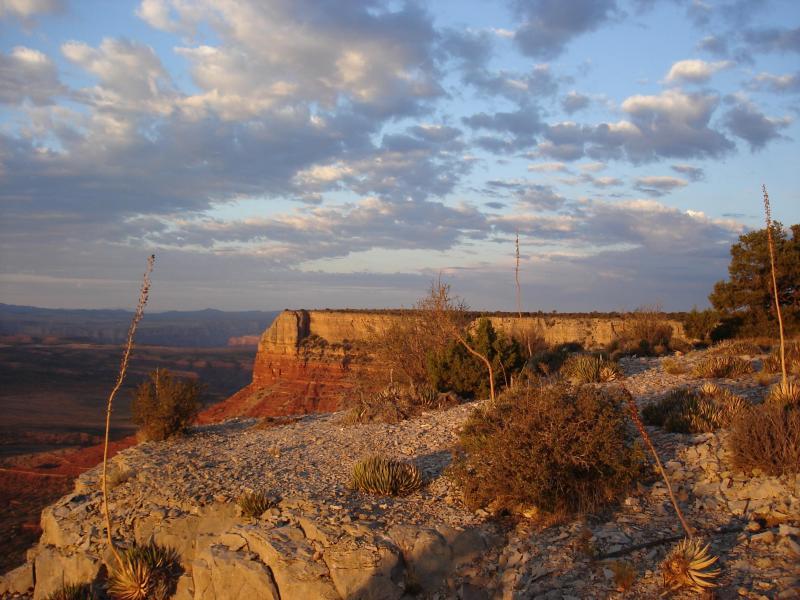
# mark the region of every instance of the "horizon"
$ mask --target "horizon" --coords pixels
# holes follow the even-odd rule
[[[16,0],[0,6],[0,303],[62,309],[129,310],[134,306],[146,256],[155,252],[151,313],[174,310],[273,311],[265,305],[368,309],[412,306],[439,273],[473,309],[515,312],[514,238],[520,234],[522,312],[625,312],[659,304],[669,313],[707,307],[714,282],[728,278],[729,248],[743,232],[763,227],[761,184],[767,185],[776,222],[799,224],[800,5],[790,0],[575,0],[520,0],[422,3],[373,0],[368,2],[159,0],[123,1]]]

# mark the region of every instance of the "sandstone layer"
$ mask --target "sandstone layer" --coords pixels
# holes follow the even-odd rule
[[[327,311],[287,310],[282,312],[260,338],[253,370],[252,382],[229,399],[206,410],[200,417],[200,422],[209,423],[236,416],[262,417],[335,411],[341,407],[353,385],[355,372],[369,368],[359,358],[368,348],[369,339],[387,329],[402,316],[402,311]],[[631,319],[603,317],[523,316],[504,315],[489,317],[496,329],[519,339],[524,335],[536,336],[549,344],[578,343],[585,348],[605,347],[625,333],[632,323]],[[678,320],[668,320],[675,338],[685,338],[683,326]]]

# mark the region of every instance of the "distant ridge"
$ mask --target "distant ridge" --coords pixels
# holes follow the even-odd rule
[[[137,341],[143,344],[190,347],[218,347],[228,345],[229,339],[252,335],[258,335],[268,327],[280,311],[242,311],[230,312],[213,309],[194,311],[168,311],[147,313],[138,330]],[[121,343],[125,339],[132,312],[121,309],[53,309],[0,303],[0,336],[29,336],[35,338],[59,338],[67,340],[101,343]]]

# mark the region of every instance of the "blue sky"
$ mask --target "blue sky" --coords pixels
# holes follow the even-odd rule
[[[657,303],[672,311],[704,305],[712,284],[726,275],[729,247],[738,235],[761,224],[760,185],[768,184],[776,220],[799,223],[800,4],[786,0],[543,0],[406,2],[307,0],[146,0],[135,2],[0,0],[0,302],[56,307],[123,307],[132,304],[146,254],[157,253],[152,306],[157,309],[410,306],[440,272],[474,308],[514,309],[514,236],[520,234],[525,310],[624,310]]]

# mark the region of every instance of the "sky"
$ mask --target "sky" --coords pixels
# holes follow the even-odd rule
[[[730,246],[744,232],[762,226],[761,184],[767,184],[774,218],[786,225],[800,222],[800,3],[793,0],[440,0],[424,3],[374,0],[85,0],[0,0],[0,302],[58,308],[131,308],[147,255],[157,254],[150,305],[154,310],[410,307],[439,275],[474,309],[515,310],[515,237],[519,234],[522,310],[607,311],[658,305],[668,311],[704,307],[714,282],[726,277]]]

